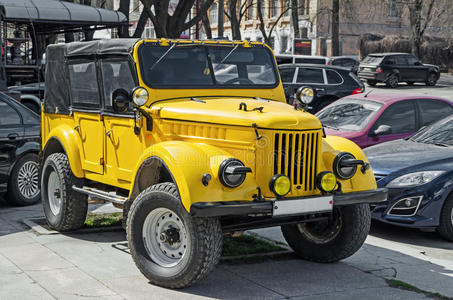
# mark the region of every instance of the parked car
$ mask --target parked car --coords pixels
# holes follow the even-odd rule
[[[44,82],[39,83],[33,83],[17,86],[12,86],[8,87],[8,92],[20,92],[20,102],[27,107],[36,113],[40,114],[41,107],[41,103],[44,96],[44,90],[45,86]]]
[[[88,197],[112,202],[123,211],[131,255],[141,272],[154,284],[170,288],[182,288],[197,282],[213,270],[220,258],[223,232],[232,232],[256,227],[282,226],[283,235],[295,252],[305,259],[321,262],[334,262],[356,253],[364,242],[370,226],[369,204],[386,200],[386,189],[376,190],[376,183],[364,153],[350,141],[336,137],[324,137],[319,120],[311,114],[287,104],[272,50],[260,43],[224,41],[220,44],[201,41],[109,39],[47,46],[47,59],[55,63],[47,65],[46,89],[42,117],[42,160],[41,179],[43,208],[48,224],[58,231],[74,230],[83,225],[87,213]],[[232,65],[238,70],[233,78],[222,66]],[[300,93],[299,102],[308,103],[313,99]],[[266,73],[265,77],[252,76],[259,69]]]
[[[326,107],[316,114],[325,127],[326,134],[340,136],[350,139],[362,148],[388,141],[407,137],[412,135],[420,128],[428,125],[440,119],[453,113],[453,102],[442,98],[420,95],[416,95],[380,93],[370,93],[349,96],[341,99]]]
[[[276,60],[278,65],[285,64],[296,64],[300,63],[309,64],[314,64],[329,65],[331,64],[331,60],[329,57],[323,56],[301,55],[285,54],[279,54],[281,55],[276,55]]]
[[[422,129],[410,138],[393,141],[367,148],[365,152],[370,160],[379,187],[385,187],[389,189],[388,201],[373,205],[372,218],[384,222],[401,226],[427,229],[432,228],[437,230],[441,236],[448,240],[453,241],[453,187],[452,183],[453,173],[453,116],[450,116],[427,127]]]
[[[366,90],[364,84],[358,80],[356,76],[347,69],[339,67],[304,64],[285,64],[279,66],[279,71],[285,90],[288,101],[293,96],[297,89],[303,86],[310,87],[315,91],[315,98],[310,105],[309,111],[313,113],[318,111],[340,98],[349,95],[362,93]]]
[[[439,66],[424,64],[417,58],[411,54],[403,53],[376,53],[374,54],[370,54],[361,62],[358,75],[359,79],[364,80],[371,86],[375,86],[379,82],[383,82],[389,87],[393,88],[397,87],[399,82],[405,82],[410,85],[412,85],[416,82],[422,82],[429,86],[435,86],[440,76]]]
[[[357,75],[360,63],[360,59],[356,56],[337,56],[331,58],[331,65],[343,67],[348,69],[352,72]]]
[[[40,121],[39,116],[20,103],[0,92],[0,193],[7,192],[6,196],[6,200],[11,204],[20,206],[33,204],[39,201],[40,197],[40,191],[38,187],[38,154],[40,150]]]

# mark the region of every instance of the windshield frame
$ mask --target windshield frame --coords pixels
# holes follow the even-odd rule
[[[280,85],[281,85],[281,81],[274,55],[270,49],[263,44],[255,45],[250,45],[250,48],[262,48],[270,55],[270,60],[274,75],[275,83],[271,84],[236,84],[224,85],[216,84],[216,79],[212,85],[196,85],[198,84],[180,85],[152,84],[148,82],[142,74],[144,69],[142,57],[143,48],[148,46],[155,47],[170,48],[173,44],[166,46],[160,46],[159,44],[149,43],[141,43],[137,50],[138,65],[141,79],[145,85],[152,89],[196,89],[201,90],[224,89],[274,89]],[[233,49],[237,46],[246,49],[249,48],[242,45],[233,43],[231,44],[213,44],[209,43],[204,44],[194,43],[182,43],[176,45],[174,48],[182,47],[187,48],[205,48],[208,53],[208,47],[230,48]],[[212,73],[214,67],[208,55],[207,58],[210,68]],[[212,76],[216,76],[213,73]]]

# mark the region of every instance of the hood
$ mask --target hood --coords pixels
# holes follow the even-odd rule
[[[429,144],[419,143],[408,140],[396,140],[390,142],[382,143],[365,149],[364,151],[372,166],[375,173],[385,175],[402,169],[411,167],[415,171],[424,168],[435,168],[440,166],[442,170],[453,162],[453,149],[450,147],[445,147]]]
[[[212,123],[228,125],[245,126],[250,127],[255,122],[258,128],[283,129],[321,129],[321,123],[316,117],[309,113],[296,110],[291,106],[285,103],[274,101],[259,99],[241,98],[237,97],[233,98],[225,97],[220,98],[204,97],[196,101],[190,99],[172,100],[155,103],[151,108],[152,114],[157,113],[161,118],[208,123]],[[261,109],[261,113],[258,109]]]
[[[429,64],[422,64],[425,66],[434,68],[439,69],[439,67],[435,65]]]
[[[361,131],[357,132],[358,131],[348,131],[338,130],[330,128],[325,127],[325,129],[326,135],[330,135],[343,137],[349,139],[354,139],[359,137],[362,133]]]

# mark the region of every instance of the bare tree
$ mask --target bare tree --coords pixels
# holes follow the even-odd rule
[[[208,13],[207,11],[203,14],[202,19],[202,23],[204,31],[206,35],[207,39],[212,39],[212,32],[209,18],[208,17]]]
[[[241,40],[241,34],[240,29],[241,23],[249,8],[254,5],[254,0],[229,0],[228,3],[228,12],[225,12],[225,14],[229,20],[231,25],[232,35],[232,40]]]
[[[340,27],[340,19],[339,15],[340,11],[340,0],[332,0],[331,27],[331,36],[332,56],[336,56],[340,55],[340,39],[339,41],[340,30],[339,25]]]
[[[263,36],[263,38],[266,44],[270,45],[271,43],[271,38],[274,30],[277,25],[282,17],[288,12],[291,7],[291,6],[287,5],[284,9],[283,8],[280,14],[272,25],[269,31],[266,31],[263,13],[264,1],[262,0],[257,0],[257,9],[259,21],[260,21],[259,28]]]
[[[295,39],[296,38],[300,38],[299,19],[298,4],[298,0],[291,0],[291,16],[294,34]],[[302,0],[302,2],[303,4],[304,0]]]

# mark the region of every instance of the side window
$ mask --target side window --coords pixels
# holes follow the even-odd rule
[[[344,62],[344,59],[336,59],[332,61],[332,65],[337,65],[342,66]]]
[[[331,70],[326,70],[326,72],[328,84],[341,84],[343,81],[342,77],[335,71]]]
[[[69,64],[69,74],[71,89],[72,106],[93,107],[100,107],[98,87],[96,72],[96,66],[94,62],[78,62]]]
[[[113,92],[117,89],[122,88],[129,92],[135,87],[135,84],[128,60],[119,60],[115,61],[111,60],[102,60],[101,63],[102,78],[103,84],[104,100],[104,104],[107,108],[112,106],[112,96]]]
[[[416,62],[418,62],[418,59],[416,57],[412,56],[407,56],[407,61],[408,65],[412,66],[415,65]]]
[[[357,63],[352,59],[345,59],[344,61],[343,59],[343,63],[342,66],[349,67],[351,67],[355,65]]]
[[[282,82],[288,83],[292,83],[293,81],[295,69],[293,68],[283,68],[285,69],[280,69],[280,74]]]
[[[426,126],[449,115],[453,113],[453,108],[448,104],[441,101],[424,99],[422,100],[418,100],[421,116],[421,126]]]
[[[395,63],[395,58],[393,57],[386,57],[384,61],[384,65],[394,65]]]
[[[313,83],[324,84],[324,78],[323,74],[322,69],[314,68],[299,68],[298,74],[297,77],[297,83]]]
[[[395,57],[396,61],[396,64],[399,65],[406,65],[408,64],[406,56],[397,56]]]
[[[0,101],[0,126],[16,125],[20,125],[21,123],[21,118],[17,111],[13,108],[7,103],[1,100]]]
[[[385,110],[385,111],[378,119],[373,127],[372,131],[376,130],[380,125],[386,125],[390,126],[393,134],[397,134],[413,132],[416,130],[415,112],[414,103],[411,101],[404,101],[393,104]]]

